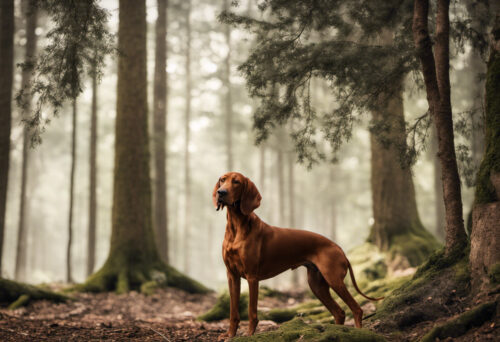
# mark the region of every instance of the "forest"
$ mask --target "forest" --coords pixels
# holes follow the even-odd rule
[[[395,341],[500,341],[500,2],[495,0],[386,0],[0,0],[0,341]]]

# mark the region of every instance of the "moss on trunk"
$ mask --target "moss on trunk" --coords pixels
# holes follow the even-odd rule
[[[10,304],[9,309],[15,309],[21,306],[27,305],[31,301],[44,299],[57,302],[62,302],[69,299],[69,297],[31,285],[0,278],[0,303]]]
[[[500,173],[500,80],[500,52],[492,50],[488,64],[486,80],[486,95],[485,126],[485,136],[486,150],[478,172],[476,180],[475,203],[488,203],[500,200],[491,181],[491,175]]]

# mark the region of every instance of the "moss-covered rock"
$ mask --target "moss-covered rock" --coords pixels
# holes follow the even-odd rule
[[[464,334],[473,327],[481,325],[490,320],[495,315],[497,303],[493,302],[491,303],[486,303],[478,306],[443,324],[437,326],[430,330],[421,340],[421,342],[433,342],[437,340],[443,340],[449,337],[458,337]]]
[[[226,291],[219,295],[215,304],[209,311],[201,315],[196,319],[208,322],[217,321],[230,317],[230,294]],[[248,320],[248,293],[241,293],[239,303],[239,309],[240,319],[244,320]]]
[[[64,295],[53,292],[49,290],[38,288],[40,287],[17,282],[2,278],[0,278],[0,303],[10,304],[9,308],[14,309],[26,305],[31,301],[44,299],[57,302],[62,302],[71,299]]]
[[[284,342],[293,341],[325,341],[348,342],[380,342],[385,341],[384,337],[365,329],[359,329],[345,326],[330,324],[319,324],[307,325],[300,317],[286,323],[282,324],[278,330],[270,332],[262,333],[249,337],[239,337],[232,340],[242,342],[259,341],[263,342],[272,341]]]
[[[259,312],[259,319],[262,320],[269,320],[273,321],[277,323],[282,323],[293,319],[297,314],[297,310],[295,309],[281,309],[277,308],[279,309],[273,309],[269,311],[265,312]]]
[[[288,296],[284,293],[275,289],[269,287],[264,285],[263,285],[259,287],[259,299],[265,298],[265,297],[281,299],[286,299]]]

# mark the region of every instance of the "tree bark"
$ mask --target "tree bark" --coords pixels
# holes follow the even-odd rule
[[[27,210],[28,203],[26,194],[27,192],[28,171],[29,159],[29,133],[28,128],[24,124],[23,131],[22,164],[21,179],[20,207],[19,208],[19,221],[17,241],[15,269],[15,279],[21,281],[26,281],[27,253]],[[37,10],[34,5],[34,1],[30,1],[24,0],[22,4],[24,15],[26,19],[26,40],[25,61],[33,64],[36,50],[36,35],[35,31],[37,26]],[[30,99],[26,101],[27,105],[23,110],[23,117],[27,117],[31,110],[31,97],[30,93],[31,89],[29,87],[31,78],[32,68],[25,68],[22,73],[21,86],[24,92]]]
[[[73,219],[74,197],[74,186],[75,178],[76,160],[77,118],[77,100],[75,97],[72,102],[72,133],[71,156],[70,181],[69,198],[68,228],[68,236],[66,254],[66,282],[69,283],[73,282],[72,273],[72,268],[71,259],[72,251],[73,229]]]
[[[413,36],[418,56],[421,62],[429,107],[437,132],[438,140],[438,154],[441,162],[446,223],[446,235],[445,242],[447,255],[456,250],[461,250],[467,245],[467,238],[464,227],[460,182],[457,165],[454,142],[452,112],[450,97],[449,64],[449,0],[437,0],[436,31],[434,53],[432,47],[432,42],[429,35],[428,18],[429,0],[415,0],[414,4],[413,25]]]
[[[207,288],[195,281],[183,275],[173,268],[163,263],[157,251],[152,224],[152,203],[149,161],[149,148],[147,104],[146,32],[146,7],[145,0],[120,0],[119,7],[118,50],[121,52],[118,57],[117,112],[115,131],[116,135],[115,148],[111,245],[107,260],[101,269],[88,278],[87,282],[76,289],[87,291],[110,291],[125,292],[131,289],[139,289],[142,284],[153,279],[165,285],[178,287],[190,292],[208,292]],[[161,280],[158,273],[164,273],[165,279]]]
[[[232,139],[233,124],[232,101],[232,96],[230,76],[231,70],[231,30],[229,24],[224,24],[224,34],[228,51],[228,52],[224,60],[224,71],[223,82],[225,90],[226,90],[225,97],[226,127],[226,137],[227,171],[233,171],[233,162]],[[229,0],[224,0],[223,10],[225,11],[229,10]]]
[[[11,110],[12,95],[13,75],[13,58],[14,50],[13,46],[14,24],[14,0],[5,0],[0,2],[0,76],[0,115],[0,277],[2,273],[2,257],[5,221],[7,193],[9,166],[11,120],[12,115]]]
[[[189,243],[190,239],[190,226],[191,222],[190,217],[191,208],[190,159],[189,147],[190,139],[190,129],[191,103],[191,93],[192,89],[191,80],[191,25],[190,21],[191,11],[191,0],[187,0],[186,21],[186,33],[187,37],[186,42],[186,48],[185,69],[186,73],[185,106],[185,133],[184,156],[184,166],[185,196],[184,219],[185,226],[184,233],[184,246],[183,250],[184,256],[184,272],[188,273],[190,270],[190,247]]]
[[[438,155],[438,149],[437,134],[435,129],[432,130],[431,145],[431,156],[434,167],[434,182],[435,204],[435,223],[435,233],[440,241],[445,241],[445,211],[443,199],[443,194],[442,175],[441,164]]]
[[[97,126],[98,122],[97,111],[97,76],[95,70],[92,74],[92,91],[91,114],[90,143],[89,164],[90,168],[89,173],[89,220],[88,231],[87,254],[87,267],[86,272],[87,276],[91,275],[95,268],[96,240],[97,205]]]
[[[165,262],[169,263],[168,236],[168,220],[167,215],[168,211],[167,186],[167,170],[166,166],[167,152],[167,76],[166,69],[167,51],[166,47],[167,27],[167,12],[168,0],[157,0],[158,12],[158,16],[156,24],[155,70],[154,83],[154,96],[153,100],[154,116],[154,142],[155,164],[155,205],[154,212],[157,244],[160,255]]]

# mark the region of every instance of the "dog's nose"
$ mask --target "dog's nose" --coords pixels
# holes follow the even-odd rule
[[[224,196],[229,192],[225,189],[221,189],[217,190],[218,195],[222,197],[223,196]]]

